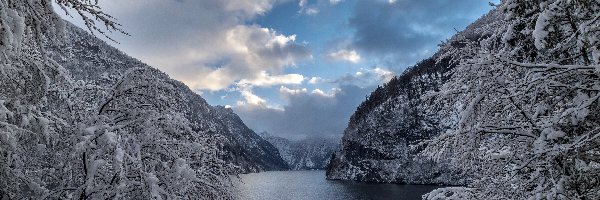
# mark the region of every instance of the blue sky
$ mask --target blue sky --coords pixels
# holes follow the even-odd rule
[[[341,136],[350,116],[359,104],[373,89],[422,59],[432,55],[437,50],[437,44],[453,35],[457,30],[461,30],[492,8],[487,1],[469,0],[263,0],[248,1],[228,0],[133,0],[129,1],[105,0],[99,3],[106,12],[115,16],[131,36],[111,35],[121,44],[111,43],[130,55],[166,72],[173,78],[181,81],[200,94],[212,105],[225,105],[232,108],[248,126],[258,132],[266,131],[274,135],[295,139],[311,136]],[[80,26],[81,20],[66,17]]]

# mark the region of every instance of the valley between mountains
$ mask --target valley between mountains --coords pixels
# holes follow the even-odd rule
[[[254,132],[230,106],[209,104],[202,94],[158,69],[130,56],[101,39],[107,31],[128,34],[92,0],[38,0],[22,1],[0,0],[0,199],[236,199],[235,184],[237,180],[263,181],[254,185],[274,195],[282,193],[263,187],[264,182],[279,179],[310,181],[319,175],[319,192],[345,198],[378,197],[371,191],[400,191],[399,196],[418,190],[421,199],[600,199],[600,2],[596,0],[505,0],[490,4],[492,10],[439,44],[436,52],[400,73],[392,76],[383,84],[375,88],[353,112],[344,131],[333,137],[312,133],[303,138],[289,139],[276,132]],[[89,31],[61,19],[52,6],[61,6],[77,10]],[[316,6],[323,4],[334,6],[344,1],[333,1],[310,4],[303,1],[292,5],[303,7],[297,14],[316,15]],[[286,42],[294,42],[296,36],[285,37],[273,32],[277,37],[265,46],[284,49]],[[356,52],[341,52],[328,57],[345,55],[351,63],[362,59]],[[329,93],[314,89],[314,94],[330,98],[342,90]],[[240,91],[262,105],[266,101],[247,91]],[[259,26],[243,24],[236,27],[248,31]],[[322,170],[318,172],[260,172]],[[280,90],[308,93],[281,86]],[[367,182],[382,184],[376,190]],[[237,9],[236,4],[227,4],[226,9]],[[264,107],[281,112],[285,108]],[[271,33],[272,29],[264,28],[262,33]],[[246,9],[236,14],[246,16]],[[247,194],[263,197],[249,190]],[[249,52],[255,56],[264,52]],[[321,110],[311,111],[316,116]],[[275,183],[286,186],[286,181]],[[291,185],[285,191],[294,191]]]

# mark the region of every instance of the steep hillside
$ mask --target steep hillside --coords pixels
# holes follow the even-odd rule
[[[292,141],[284,138],[273,136],[263,133],[262,137],[273,145],[278,149],[281,156],[286,162],[291,170],[302,170],[325,169],[329,162],[332,154],[336,151],[339,145],[336,139],[328,138],[319,138],[317,137],[304,139],[296,141]]]
[[[599,18],[600,4],[583,1],[564,1],[560,0],[536,1],[506,0],[485,16],[443,44],[434,56],[419,63],[374,92],[354,113],[344,134],[341,150],[333,156],[327,171],[327,178],[365,181],[431,184],[463,185],[459,187],[438,189],[423,197],[429,199],[600,199],[600,165],[598,161],[600,142],[599,90],[600,86],[600,22]]]
[[[238,116],[234,113],[232,109],[221,106],[217,106],[213,108],[218,112],[216,119],[222,121],[229,132],[233,133],[231,140],[236,142],[238,146],[232,146],[227,150],[233,153],[232,157],[236,159],[243,159],[247,162],[252,163],[263,168],[255,169],[260,171],[269,170],[287,170],[288,166],[280,154],[277,148],[272,144],[258,135],[252,130],[247,127]],[[236,148],[242,150],[236,150]]]
[[[447,116],[442,108],[450,104],[447,100],[437,99],[428,95],[434,92],[439,92],[444,84],[450,79],[452,69],[456,67],[457,63],[455,59],[445,56],[451,51],[443,48],[433,56],[406,70],[402,75],[395,77],[383,86],[373,91],[366,101],[360,104],[356,111],[352,116],[344,133],[341,150],[335,153],[328,167],[327,176],[330,179],[356,180],[374,182],[389,182],[419,184],[444,184],[453,185],[464,184],[469,175],[444,163],[436,162],[419,154],[424,148],[423,142],[428,140],[456,126],[456,118],[452,116]],[[497,18],[497,13],[490,13],[447,42],[448,47],[458,49],[465,48],[468,41],[476,41],[484,36],[481,31],[482,26],[488,22]]]
[[[227,151],[222,158],[240,167],[242,173],[287,169],[286,165],[278,154],[277,150],[251,130],[229,109],[225,109],[221,107],[212,107],[202,98],[182,83],[171,79],[165,74],[137,60],[126,55],[102,41],[90,35],[86,32],[69,24],[67,28],[65,41],[60,45],[49,47],[49,53],[56,62],[64,67],[72,76],[73,80],[82,89],[73,94],[86,98],[84,102],[80,103],[78,109],[93,110],[101,110],[108,98],[107,94],[111,93],[117,83],[129,70],[138,69],[151,76],[155,76],[159,79],[163,79],[177,92],[164,101],[170,101],[169,107],[175,112],[180,113],[190,122],[193,131],[207,134],[224,136],[228,142],[223,143],[223,150]],[[83,118],[88,116],[79,116]]]
[[[230,189],[230,174],[266,170],[287,169],[285,162],[280,158],[276,149],[247,128],[233,113],[209,105],[200,97],[180,82],[170,79],[167,75],[124,54],[82,30],[71,25],[66,25],[65,37],[62,31],[65,25],[52,11],[51,1],[18,1],[7,4],[5,0],[0,0],[3,9],[0,16],[3,31],[0,31],[0,96],[0,199],[103,199],[107,198],[124,199],[175,199],[183,197],[197,199],[233,199]],[[10,12],[11,16],[6,15],[5,8]]]
[[[163,73],[137,62],[80,30],[72,29],[67,30],[68,36],[62,37],[65,24],[53,11],[52,1],[10,1],[0,0],[0,55],[0,161],[0,198],[5,199],[175,199],[183,197],[197,199],[227,199],[232,197],[229,187],[230,174],[237,172],[232,165],[222,159],[227,138],[218,134],[208,134],[203,130],[193,130],[197,125],[189,120],[181,110],[187,97],[194,97],[182,84],[169,78]],[[61,4],[81,3],[75,8],[96,17],[106,16],[95,6],[76,1],[55,2]],[[109,19],[103,24],[110,30],[117,30]],[[46,48],[41,44],[59,44],[63,45]],[[61,65],[57,61],[73,69],[73,73]],[[206,112],[210,112],[210,107],[203,106]]]

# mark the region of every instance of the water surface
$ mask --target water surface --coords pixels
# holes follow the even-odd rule
[[[322,199],[327,200],[366,200],[393,199],[404,200],[421,199],[421,195],[427,193],[436,188],[436,186],[414,185],[382,184],[366,183],[351,181],[325,180],[325,171],[317,170],[319,171],[276,171],[247,174],[241,175],[241,182],[235,182],[237,199],[252,200],[318,200]]]

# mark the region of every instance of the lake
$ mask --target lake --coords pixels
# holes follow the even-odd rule
[[[325,171],[321,170],[314,171],[275,171],[240,175],[242,181],[236,181],[235,186],[235,192],[237,199],[252,200],[318,200],[322,199],[341,200],[363,200],[396,199],[400,200],[405,199],[409,200],[416,199],[421,199],[421,195],[429,192],[439,187],[434,186],[416,185],[380,184],[366,183],[351,181],[325,180]]]

